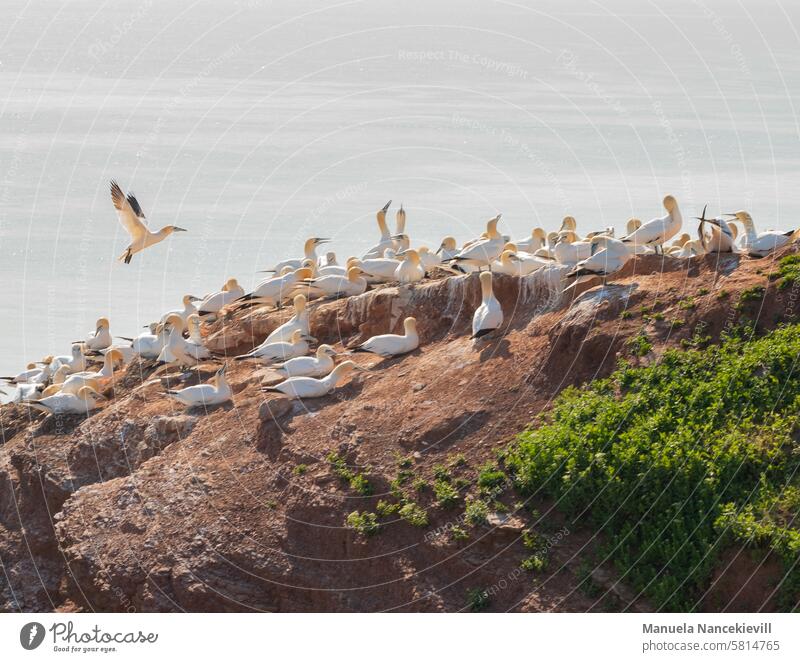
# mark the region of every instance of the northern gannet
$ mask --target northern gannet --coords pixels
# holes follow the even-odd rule
[[[590,256],[576,264],[575,268],[565,276],[569,279],[575,278],[575,282],[565,289],[570,289],[581,283],[596,277],[602,277],[614,273],[623,267],[633,254],[632,246],[614,238],[603,235],[597,235],[590,240],[591,250]]]
[[[743,224],[744,233],[741,245],[743,251],[754,257],[763,257],[775,250],[791,243],[798,231],[777,231],[773,230],[757,233],[752,217],[747,211],[742,210],[734,213],[725,213],[724,216],[732,217]]]
[[[629,235],[636,231],[642,225],[642,221],[639,219],[634,217],[629,219],[626,223],[626,235]],[[688,234],[687,239],[688,241]]]
[[[108,348],[112,343],[112,337],[110,333],[110,327],[108,318],[102,317],[97,320],[94,333],[89,334],[84,341],[73,341],[77,343],[83,342],[85,350],[96,351]]]
[[[698,237],[706,253],[727,253],[735,251],[735,226],[731,227],[723,218],[715,218],[709,219],[705,217],[707,206],[706,204],[700,217],[695,217],[696,220],[700,221],[698,229]],[[705,224],[711,225],[711,235],[710,237],[705,233]]]
[[[242,296],[238,301],[276,306],[291,296],[291,292],[299,281],[313,278],[313,270],[307,266],[296,270],[290,270],[281,275],[266,279],[259,283],[252,292]]]
[[[441,265],[441,259],[435,254],[430,252],[430,249],[426,246],[421,246],[416,249],[420,260],[426,272]]]
[[[45,387],[44,383],[19,383],[15,385],[14,392],[9,401],[9,402],[17,404],[39,400],[42,397]],[[8,394],[2,387],[0,389],[4,393]]]
[[[671,253],[674,257],[682,259],[688,259],[705,253],[702,242],[699,240],[691,240],[687,242],[675,252]]]
[[[198,314],[192,314],[187,319],[187,329],[189,337],[186,341],[183,348],[184,352],[196,360],[201,361],[211,358],[211,352],[205,347],[200,329],[201,321]]]
[[[359,266],[352,266],[347,269],[347,276],[335,275],[329,275],[318,278],[300,281],[296,287],[301,288],[308,298],[356,296],[365,292],[367,288],[367,280],[362,276],[363,272]]]
[[[517,250],[532,253],[545,246],[546,240],[546,234],[543,229],[538,227],[533,229],[530,236],[524,239],[514,241],[513,243],[517,246]]]
[[[472,322],[472,338],[477,339],[499,328],[503,322],[503,313],[499,302],[493,294],[492,275],[490,272],[481,272],[479,276],[481,288],[482,302],[475,311]]]
[[[97,390],[96,384],[103,388],[113,381],[116,364],[124,361],[123,355],[120,351],[112,349],[105,355],[102,368],[98,371],[85,371],[73,373],[67,376],[62,385],[61,392],[71,392],[76,394],[82,386],[89,385]]]
[[[505,238],[497,231],[497,225],[502,215],[499,214],[487,222],[486,238],[478,240],[469,244],[451,259],[457,266],[468,265],[481,269],[483,267],[489,267],[494,260],[498,258],[501,253],[506,242]]]
[[[59,393],[41,399],[37,401],[27,402],[27,406],[49,413],[58,414],[81,413],[87,413],[96,408],[100,402],[107,400],[107,398],[88,386],[84,386],[79,390],[78,394],[66,393]]]
[[[348,260],[348,266],[356,266],[360,268],[365,275],[368,282],[374,283],[379,282],[392,282],[395,278],[395,273],[401,262],[397,259],[385,257],[380,257],[361,260],[355,258]]]
[[[38,380],[44,371],[44,368],[40,368],[34,363],[28,363],[25,371],[23,371],[13,376],[0,377],[0,379],[8,382],[11,384],[38,383]]]
[[[280,361],[286,361],[298,357],[305,356],[309,350],[309,342],[315,340],[309,336],[304,335],[300,329],[296,329],[292,334],[289,341],[280,341],[269,344],[263,344],[247,354],[235,356],[233,360],[238,360],[255,359],[265,364],[270,364]]]
[[[391,199],[382,209],[377,212],[376,217],[381,236],[379,242],[364,254],[363,259],[379,258],[383,256],[385,249],[394,247],[390,232],[386,223],[386,214],[391,203]]]
[[[225,377],[225,366],[223,365],[211,379],[208,383],[192,386],[179,390],[166,390],[167,395],[190,407],[195,406],[207,406],[221,404],[231,400],[232,396],[232,390]]]
[[[259,347],[262,347],[275,342],[286,341],[290,340],[295,330],[300,330],[304,336],[311,336],[310,332],[307,308],[307,300],[304,295],[301,294],[294,296],[293,303],[295,313],[288,321],[281,325],[272,332]]]
[[[404,335],[390,334],[385,334],[374,336],[358,346],[352,349],[353,352],[365,352],[377,354],[385,358],[404,354],[412,351],[418,348],[419,344],[419,338],[416,325],[416,318],[409,317],[404,320]]]
[[[226,282],[221,291],[208,295],[201,301],[197,307],[197,314],[204,315],[218,312],[224,307],[232,303],[245,295],[244,289],[240,286],[235,278],[230,278]]]
[[[406,212],[403,207],[402,202],[396,214],[395,235],[405,235],[406,217]]]
[[[168,311],[162,315],[160,322],[164,323],[169,315],[179,314],[185,322],[189,315],[197,312],[197,306],[194,304],[202,300],[195,296],[187,294],[182,297],[183,308]]]
[[[50,375],[56,371],[59,367],[63,365],[67,366],[70,372],[78,372],[86,369],[87,365],[87,361],[84,353],[82,344],[78,343],[72,345],[71,355],[67,356],[65,355],[54,357],[48,366]]]
[[[587,241],[579,241],[575,232],[571,230],[559,232],[559,238],[553,250],[553,254],[555,258],[560,264],[573,265],[591,255],[591,244]]]
[[[121,339],[131,342],[131,348],[134,353],[145,359],[156,359],[166,343],[168,336],[168,332],[165,328],[166,318],[162,323],[150,323],[148,332],[144,332],[135,338],[117,336]],[[181,316],[180,312],[175,312],[167,315],[167,318],[171,315]]]
[[[314,356],[300,356],[278,364],[274,365],[273,369],[285,378],[296,377],[321,377],[329,374],[334,367],[333,357],[338,353],[330,345],[322,344],[318,348]]]
[[[421,281],[425,276],[425,269],[421,262],[418,252],[412,249],[408,249],[397,255],[403,259],[396,268],[394,277],[401,285]]]
[[[320,245],[331,241],[327,238],[313,237],[306,240],[304,244],[304,256],[302,257],[284,260],[276,264],[271,271],[279,274],[284,268],[289,267],[293,269],[302,268],[306,260],[310,260],[316,268],[318,264],[319,259],[316,252],[316,248]]]
[[[338,365],[325,377],[320,379],[309,377],[292,377],[276,385],[262,388],[266,392],[279,392],[292,398],[312,398],[325,396],[332,392],[347,375],[353,370],[366,370],[349,360]]]
[[[169,329],[169,334],[167,340],[158,357],[158,362],[162,364],[177,364],[189,367],[194,366],[211,357],[210,351],[202,345],[198,345],[187,340],[183,337],[184,325],[179,315],[173,315],[168,318],[166,325]]]
[[[505,249],[498,260],[493,263],[492,268],[493,272],[516,276],[525,276],[551,263],[550,261],[527,254],[519,254],[510,249]]]
[[[633,244],[634,252],[638,246],[652,246],[657,252],[660,247],[679,232],[682,226],[682,217],[676,199],[668,194],[663,200],[663,205],[667,212],[665,216],[653,219],[643,224],[631,233],[622,238],[623,242]]]
[[[130,236],[131,242],[124,252],[118,259],[128,264],[131,260],[133,255],[163,240],[175,232],[186,232],[184,228],[171,225],[163,227],[157,232],[151,232],[148,228],[144,212],[132,192],[126,197],[122,190],[115,180],[111,180],[110,186],[112,201],[118,212],[118,216],[121,223]]]
[[[446,262],[454,258],[459,252],[455,238],[451,236],[447,236],[442,241],[439,248],[436,252],[437,255],[440,255],[442,262]]]
[[[395,235],[392,235],[393,245],[393,249],[398,255],[410,248],[410,237],[406,234],[399,234]]]

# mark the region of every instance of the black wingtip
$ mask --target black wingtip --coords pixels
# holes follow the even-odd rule
[[[482,329],[480,330],[476,333],[471,336],[472,339],[478,339],[487,335],[495,331],[497,329],[495,328],[491,328],[489,329]]]

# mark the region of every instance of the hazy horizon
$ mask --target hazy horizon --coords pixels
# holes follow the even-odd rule
[[[575,216],[582,231],[660,215],[663,194],[674,193],[687,220],[708,204],[710,213],[747,208],[761,229],[800,226],[797,94],[800,72],[797,4],[742,2],[537,2],[535,8],[506,2],[427,3],[413,9],[395,2],[343,2],[322,9],[309,2],[115,2],[6,3],[7,24],[0,31],[0,242],[6,286],[0,294],[5,313],[0,344],[0,371],[6,375],[49,353],[68,353],[70,341],[86,336],[99,316],[109,316],[114,334],[129,335],[179,302],[182,294],[212,292],[231,275],[248,287],[258,279],[256,271],[299,252],[306,236],[328,235],[341,261],[376,242],[375,211],[389,199],[406,207],[411,240],[435,247],[447,233],[462,241],[480,232],[487,217],[503,211],[502,231],[513,236],[527,235],[534,226],[554,229],[566,213]],[[152,227],[177,224],[190,230],[138,256],[127,266],[116,261],[128,242],[109,199],[108,180],[136,192]]]

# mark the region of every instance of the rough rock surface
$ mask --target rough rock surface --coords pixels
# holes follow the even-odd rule
[[[634,259],[605,288],[588,283],[572,297],[560,294],[558,267],[526,278],[495,277],[495,290],[508,320],[504,332],[476,345],[468,338],[471,316],[480,299],[477,276],[448,277],[404,287],[383,287],[350,299],[310,304],[312,335],[343,350],[376,333],[400,331],[405,315],[417,317],[423,346],[408,356],[386,360],[359,354],[352,358],[371,369],[358,374],[328,397],[302,402],[278,400],[258,388],[270,372],[247,361],[227,362],[235,402],[214,408],[187,411],[163,395],[165,382],[173,386],[180,377],[146,362],[134,362],[118,382],[112,400],[90,416],[46,417],[11,404],[1,407],[0,486],[0,610],[265,610],[269,611],[336,610],[467,610],[466,593],[476,587],[490,591],[492,610],[601,610],[607,603],[583,593],[578,566],[598,542],[596,534],[561,520],[550,503],[534,503],[551,531],[559,531],[547,571],[533,575],[518,570],[527,553],[521,541],[525,513],[493,514],[461,541],[447,534],[461,523],[458,513],[437,507],[430,495],[419,497],[430,517],[428,527],[416,527],[395,516],[386,520],[379,535],[365,538],[344,525],[348,512],[374,509],[398,473],[398,456],[409,457],[413,474],[430,482],[435,466],[460,453],[467,464],[459,471],[468,478],[504,444],[543,411],[562,388],[607,374],[642,326],[641,315],[629,320],[622,311],[654,306],[667,319],[682,318],[682,327],[654,319],[646,323],[654,351],[634,360],[647,361],[699,330],[716,337],[738,315],[735,293],[761,284],[768,295],[755,316],[766,327],[795,315],[796,301],[775,290],[765,278],[775,257],[757,261],[735,256],[706,256],[685,261],[651,255]],[[259,309],[231,311],[203,329],[211,349],[230,356],[250,349],[292,313]],[[374,495],[362,496],[334,474],[326,457],[332,450],[373,483]],[[619,606],[629,609],[649,608],[603,567],[593,578]],[[209,376],[216,367],[210,362],[193,381]],[[691,309],[680,304],[690,295],[696,303]],[[515,512],[513,494],[505,504]]]

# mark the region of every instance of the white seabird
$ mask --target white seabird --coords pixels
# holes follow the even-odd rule
[[[303,267],[295,270],[290,269],[281,275],[264,280],[255,287],[253,291],[239,298],[239,301],[276,306],[291,296],[291,292],[299,281],[313,278],[314,272],[310,267]]]
[[[367,280],[362,276],[363,272],[359,266],[349,266],[346,276],[336,275],[328,275],[313,279],[301,280],[295,288],[302,289],[309,299],[324,297],[345,297],[363,294],[367,288]]]
[[[316,252],[316,248],[323,244],[331,241],[327,238],[313,237],[306,240],[304,244],[304,256],[290,259],[284,260],[276,264],[270,271],[280,274],[284,268],[288,267],[292,269],[302,268],[306,260],[310,260],[315,267],[318,265],[319,259]]]
[[[421,281],[425,276],[425,269],[421,262],[418,252],[412,249],[408,249],[397,255],[403,258],[399,265],[397,266],[394,277],[401,285]]]
[[[744,234],[741,245],[742,251],[753,257],[763,257],[775,250],[789,244],[797,235],[798,231],[779,231],[773,230],[757,233],[752,217],[747,211],[741,210],[734,213],[727,213],[723,215],[731,217],[742,223],[744,230]]]
[[[395,278],[395,272],[400,264],[399,260],[388,257],[380,257],[361,260],[354,258],[348,259],[348,266],[356,266],[360,268],[365,275],[368,282],[392,282]]]
[[[386,214],[391,203],[391,199],[382,209],[377,212],[376,217],[381,236],[379,242],[371,248],[363,255],[363,259],[379,258],[383,256],[384,252],[387,248],[393,248],[394,243],[390,232],[386,222]]]
[[[34,401],[23,403],[28,406],[49,413],[60,414],[81,413],[85,414],[94,409],[107,398],[88,386],[84,386],[79,390],[78,394],[66,393],[59,393]]]
[[[667,195],[663,200],[663,205],[668,214],[664,216],[653,219],[643,224],[631,233],[622,238],[623,242],[632,244],[635,252],[637,247],[646,246],[652,247],[657,251],[665,243],[679,232],[682,226],[682,216],[675,198],[671,195]]]
[[[201,301],[197,307],[197,314],[203,315],[218,312],[224,307],[243,297],[245,293],[243,288],[239,284],[236,278],[230,278],[226,282],[221,291],[208,295]]]
[[[167,395],[190,407],[197,406],[208,406],[222,404],[232,399],[232,390],[225,377],[225,366],[223,365],[207,383],[193,386],[178,390],[166,390]]]
[[[492,276],[491,272],[481,272],[479,276],[481,288],[482,302],[476,310],[473,316],[472,327],[472,338],[477,339],[499,328],[503,322],[503,313],[499,302],[493,294]]]
[[[295,330],[300,330],[304,336],[310,336],[309,320],[307,308],[307,300],[304,295],[300,294],[294,297],[293,304],[295,313],[288,321],[281,325],[272,332],[259,347],[263,347],[276,342],[291,340],[293,334]]]
[[[574,287],[580,283],[590,280],[595,277],[603,277],[620,270],[633,255],[633,247],[627,243],[605,235],[597,235],[590,240],[591,248],[591,256],[577,263],[574,269],[567,274],[566,278],[576,280],[565,291]]]
[[[102,317],[97,320],[94,333],[89,334],[84,341],[73,341],[77,343],[83,342],[85,350],[96,351],[108,348],[112,343],[112,337],[110,333],[110,327],[108,318]]]
[[[325,378],[299,377],[292,377],[276,385],[262,388],[266,392],[279,392],[292,398],[311,398],[322,397],[331,393],[352,370],[366,370],[349,360],[338,365]]]
[[[735,241],[736,237],[736,233],[735,226],[729,226],[727,222],[722,218],[713,218],[709,219],[705,217],[707,206],[706,204],[700,217],[695,217],[696,220],[700,221],[698,232],[699,239],[706,253],[730,253],[736,251]],[[711,234],[710,238],[706,233],[704,228],[707,223],[711,228]]]
[[[532,253],[546,245],[546,232],[541,228],[538,227],[533,229],[529,237],[522,239],[513,241],[518,251],[523,251]]]
[[[315,356],[301,356],[289,359],[283,363],[275,364],[272,368],[285,378],[298,377],[313,377],[317,378],[329,374],[334,367],[334,363],[333,358],[337,353],[335,349],[329,345],[323,344],[318,347]]]
[[[377,354],[385,358],[405,354],[418,348],[419,344],[419,337],[417,332],[416,319],[412,317],[409,317],[404,320],[404,335],[392,334],[385,334],[374,336],[350,351],[355,352],[365,352]]]
[[[486,238],[480,239],[470,243],[451,259],[458,267],[465,264],[476,268],[489,267],[493,261],[499,257],[506,242],[504,237],[497,230],[497,226],[502,214],[498,214],[487,222]]]
[[[189,315],[197,312],[196,302],[200,302],[202,300],[195,296],[187,294],[182,297],[183,308],[168,311],[162,315],[160,322],[164,323],[169,315],[176,314],[180,315],[185,323]]]
[[[308,353],[309,349],[309,342],[315,340],[308,336],[304,335],[302,330],[296,329],[291,336],[290,341],[280,341],[269,344],[263,344],[247,354],[236,356],[233,360],[238,360],[255,359],[264,364],[270,364],[279,361],[286,361],[297,357],[301,357]]]
[[[86,369],[87,363],[82,344],[78,343],[72,345],[71,356],[65,355],[54,357],[48,366],[50,374],[54,373],[60,366],[65,365],[68,367],[70,372],[78,372]]]
[[[121,223],[130,236],[131,242],[124,252],[118,259],[128,264],[131,260],[133,255],[165,239],[175,232],[187,232],[184,228],[171,225],[165,226],[155,233],[150,231],[147,225],[146,219],[141,207],[133,193],[126,196],[116,181],[112,180],[110,184],[112,201],[118,212],[118,216]]]

